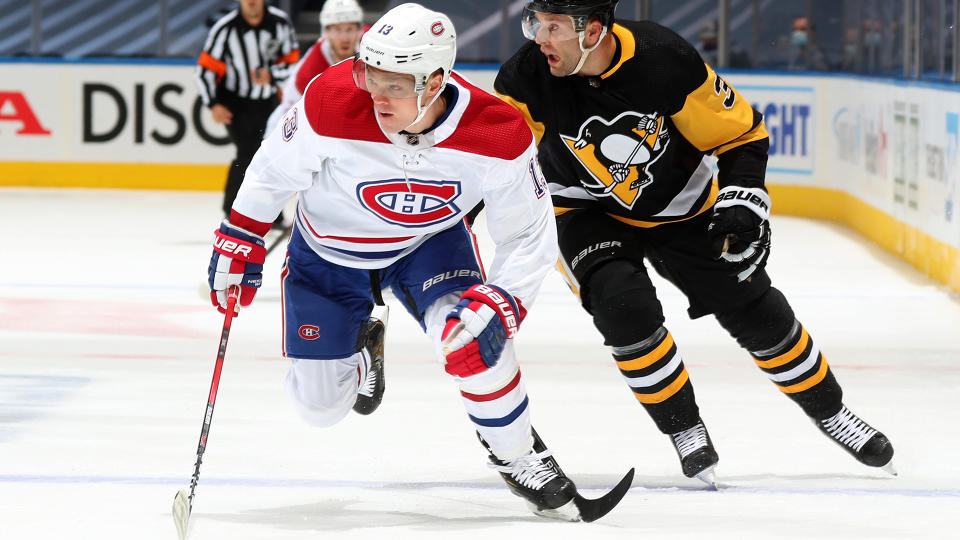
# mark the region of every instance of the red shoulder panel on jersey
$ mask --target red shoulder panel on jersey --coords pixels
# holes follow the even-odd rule
[[[351,60],[337,64],[326,70],[311,82],[307,88],[304,98],[305,113],[314,131],[320,136],[353,140],[389,143],[376,120],[370,94],[358,88],[353,80]]]
[[[436,146],[507,160],[514,159],[523,153],[533,141],[532,133],[520,113],[515,109],[494,96],[469,83],[455,72],[452,76],[458,84],[470,91],[470,102],[455,132]]]

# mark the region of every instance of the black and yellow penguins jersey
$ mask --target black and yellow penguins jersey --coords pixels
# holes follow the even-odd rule
[[[617,46],[613,61],[602,75],[557,77],[550,74],[546,59],[535,42],[529,42],[501,67],[495,82],[496,94],[522,112],[537,139],[541,166],[550,187],[557,213],[576,208],[598,207],[620,221],[642,227],[687,219],[712,207],[718,186],[713,180],[714,155],[718,160],[720,186],[762,187],[769,143],[761,115],[739,93],[705,64],[693,46],[671,30],[650,21],[614,23],[611,32]]]

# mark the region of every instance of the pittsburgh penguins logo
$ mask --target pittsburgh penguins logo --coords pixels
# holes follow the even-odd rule
[[[649,167],[660,158],[670,141],[664,118],[655,113],[644,114],[628,111],[609,122],[598,116],[592,117],[582,124],[576,138],[560,134],[568,148],[590,173],[596,183],[581,182],[589,193],[597,197],[612,197],[628,209],[632,207],[644,188],[655,180]]]

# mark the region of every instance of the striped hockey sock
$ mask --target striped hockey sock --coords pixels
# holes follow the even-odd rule
[[[632,345],[611,347],[612,353],[620,371],[635,397],[642,404],[662,433],[671,434],[691,427],[699,423],[699,413],[691,384],[680,354],[669,331],[662,326],[653,335],[641,342]]]
[[[525,454],[530,450],[531,436],[529,401],[519,368],[514,363],[512,371],[500,372],[501,377],[490,378],[491,371],[498,371],[499,365],[495,369],[461,380],[461,396],[469,418],[482,438],[499,458],[506,460]]]
[[[791,331],[780,343],[769,349],[751,352],[757,365],[780,390],[803,408],[806,414],[815,420],[820,420],[836,413],[842,407],[842,389],[834,377],[825,358],[813,340],[799,321],[795,321]]]

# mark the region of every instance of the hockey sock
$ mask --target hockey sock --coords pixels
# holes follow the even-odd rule
[[[463,378],[458,378],[463,402],[469,418],[482,438],[489,446],[492,452],[501,460],[510,460],[530,452],[532,441],[528,396],[518,365],[512,354],[512,343],[508,343],[506,358],[501,357],[501,362],[482,373]]]
[[[832,416],[840,410],[842,405],[842,391],[819,349],[796,318],[792,309],[783,294],[773,286],[766,293],[754,301],[716,316],[721,325],[736,339],[740,346],[750,352],[758,366],[777,387],[800,406],[806,414],[815,420],[821,420]]]
[[[611,347],[617,365],[634,395],[654,421],[661,432],[665,434],[675,433],[696,425],[699,421],[699,411],[695,399],[693,388],[679,352],[671,335],[664,327],[660,327],[652,336],[636,344],[625,346]]]
[[[842,408],[842,390],[832,373],[825,358],[805,329],[798,321],[794,321],[793,327],[788,335],[778,345],[765,350],[751,351],[757,365],[777,387],[800,406],[806,414],[816,420],[820,420],[833,416]]]

